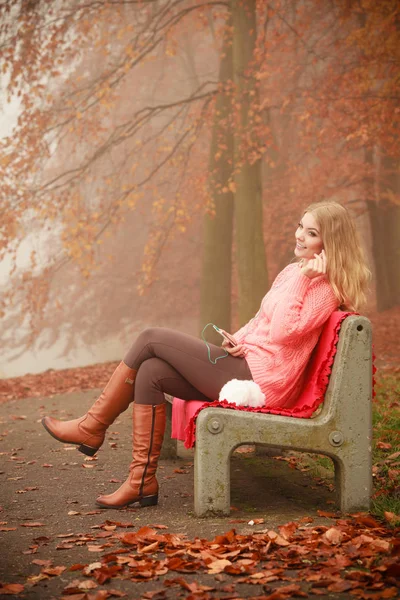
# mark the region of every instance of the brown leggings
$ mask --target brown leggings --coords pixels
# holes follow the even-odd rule
[[[195,337],[173,330],[165,328],[148,328],[141,333],[125,356],[124,361],[127,366],[138,371],[135,382],[135,402],[142,404],[150,404],[155,405],[165,402],[164,393],[186,400],[199,400],[210,401],[218,399],[219,393],[224,384],[232,379],[246,380],[253,379],[246,359],[229,355],[219,360],[214,364],[209,360],[206,343]],[[220,347],[210,344],[211,359],[224,355],[225,351]]]

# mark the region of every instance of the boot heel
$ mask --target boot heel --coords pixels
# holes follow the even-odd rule
[[[83,444],[82,444],[78,447],[78,451],[88,456],[94,456],[98,450],[98,448],[95,448],[87,446]]]
[[[143,497],[139,499],[140,506],[144,507],[149,506],[153,506],[158,504],[158,494],[155,495]]]

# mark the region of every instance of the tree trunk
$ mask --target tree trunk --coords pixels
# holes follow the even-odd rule
[[[372,235],[372,246],[375,269],[377,310],[381,312],[400,304],[400,205],[393,200],[393,196],[400,193],[400,174],[395,160],[386,156],[379,160],[375,160],[376,173],[375,190],[375,198],[367,203]]]
[[[223,89],[227,81],[231,81],[233,76],[232,63],[231,23],[229,19],[223,46],[219,73],[220,91],[217,97],[210,150],[209,169],[209,188],[213,205],[211,214],[206,214],[204,218],[204,238],[200,312],[200,331],[207,323],[211,322],[228,331],[231,327],[231,290],[232,268],[232,252],[234,196],[228,186],[233,174],[233,136],[231,119],[232,107],[231,93]],[[210,327],[206,335],[206,339],[219,345],[223,339]]]
[[[233,64],[236,93],[235,104],[238,108],[237,121],[235,125],[234,153],[235,159],[235,223],[238,275],[239,300],[238,304],[239,324],[243,325],[257,312],[262,298],[267,291],[268,281],[263,233],[262,184],[261,160],[250,161],[246,139],[250,134],[251,125],[249,115],[253,99],[257,97],[258,91],[250,70],[256,39],[256,0],[232,0],[233,16]]]

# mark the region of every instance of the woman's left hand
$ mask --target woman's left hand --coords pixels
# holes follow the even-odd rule
[[[230,345],[225,339],[222,343],[222,346],[224,349],[226,351],[231,355],[235,357],[244,357],[245,355],[245,349],[243,345],[239,344],[235,346]]]
[[[302,273],[311,279],[322,275],[326,274],[327,270],[327,260],[326,255],[323,249],[320,254],[314,254],[314,259],[304,260],[301,270]]]

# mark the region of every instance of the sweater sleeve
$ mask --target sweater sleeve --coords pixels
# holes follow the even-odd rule
[[[331,287],[326,280],[322,279],[315,284],[311,285],[312,280],[305,275],[299,274],[289,287],[273,312],[270,325],[270,336],[271,342],[280,344],[289,342],[316,328],[321,327],[338,305],[338,302]]]

